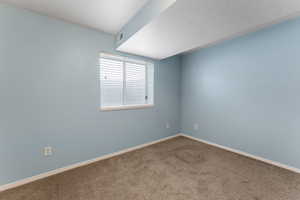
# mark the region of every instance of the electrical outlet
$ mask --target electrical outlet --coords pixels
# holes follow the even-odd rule
[[[52,147],[48,146],[46,147],[44,147],[44,152],[43,152],[45,157],[46,156],[49,157],[47,156],[52,156],[53,152],[53,151]]]
[[[170,123],[168,121],[166,124],[166,128],[169,129],[170,127]]]
[[[197,123],[196,122],[193,126],[194,130],[199,130],[199,124]]]

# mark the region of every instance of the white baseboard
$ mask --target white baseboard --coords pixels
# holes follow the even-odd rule
[[[109,154],[93,159],[81,162],[71,165],[61,168],[44,173],[31,177],[20,180],[15,182],[0,186],[0,192],[1,192],[18,187],[38,180],[64,172],[80,167],[84,166],[103,160],[117,156],[123,154],[137,150],[148,146],[172,139],[181,135],[179,134],[176,135],[164,138],[151,142],[140,145],[130,148],[117,152]]]
[[[245,152],[228,147],[220,145],[215,143],[200,139],[196,138],[192,136],[181,133],[177,135],[179,135],[193,140],[207,144],[224,150],[245,156],[259,161],[282,168],[296,173],[300,173],[300,169],[298,168],[292,167],[285,164],[284,164],[261,157],[250,154]]]
[[[270,160],[244,152],[242,151],[227,147],[214,143],[181,133],[180,132],[179,134],[172,136],[164,138],[151,142],[140,145],[130,148],[117,152],[109,154],[93,159],[81,162],[61,168],[44,173],[35,176],[20,180],[15,182],[0,186],[0,192],[1,192],[21,186],[41,179],[68,171],[77,168],[84,166],[103,160],[110,158],[130,152],[155,144],[162,142],[181,136],[206,144],[235,153],[260,161],[291,171],[296,173],[300,173],[300,169],[293,167],[277,162]]]

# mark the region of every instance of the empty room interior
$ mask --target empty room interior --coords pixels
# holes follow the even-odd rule
[[[76,0],[0,0],[0,200],[300,200],[300,0],[295,0]]]

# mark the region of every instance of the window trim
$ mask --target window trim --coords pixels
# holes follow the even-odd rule
[[[113,106],[109,106],[101,107],[100,105],[100,111],[114,111],[127,110],[131,110],[144,109],[154,107],[154,104],[142,104],[140,105],[129,105]]]
[[[100,99],[100,103],[99,110],[102,111],[111,111],[130,110],[143,109],[150,108],[155,106],[154,99],[155,79],[155,74],[153,74],[153,91],[152,102],[150,103],[146,103],[149,101],[149,97],[146,99],[144,104],[130,105],[124,105],[126,85],[126,78],[125,80],[126,74],[126,63],[140,64],[145,65],[146,75],[145,73],[146,86],[145,84],[146,95],[149,96],[148,92],[149,88],[148,82],[149,70],[148,72],[149,65],[152,65],[154,71],[155,66],[153,62],[148,62],[140,60],[137,60],[126,57],[111,54],[103,52],[99,54],[99,59],[103,58],[121,61],[123,65],[123,76],[123,96],[122,101],[123,105],[111,106],[102,106],[102,99],[101,94],[102,96],[101,87],[101,82],[100,77],[101,77],[100,73],[101,69],[101,64],[100,62],[98,66],[99,68],[99,77]]]

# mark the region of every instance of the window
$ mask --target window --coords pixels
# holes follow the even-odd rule
[[[154,74],[154,64],[146,62],[102,53],[100,56],[100,82],[101,104],[101,110],[113,110],[128,109],[141,108],[153,106]]]

